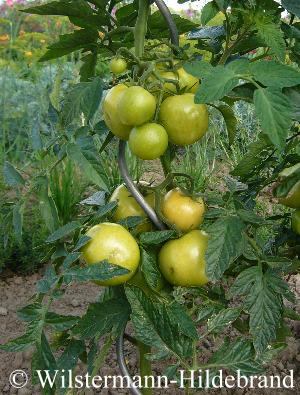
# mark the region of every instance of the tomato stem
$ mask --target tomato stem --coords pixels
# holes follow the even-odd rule
[[[140,360],[139,361],[140,375],[141,377],[143,386],[145,385],[144,381],[144,377],[148,376],[152,376],[152,372],[151,363],[145,356],[151,353],[151,347],[139,341],[138,346],[139,352],[139,356]],[[153,392],[151,388],[143,388],[142,391],[143,395],[152,395]]]
[[[142,57],[144,53],[145,38],[147,30],[147,20],[149,15],[150,9],[150,5],[148,0],[139,0],[139,6],[138,15],[135,26],[134,31],[135,49],[135,53],[137,57]]]

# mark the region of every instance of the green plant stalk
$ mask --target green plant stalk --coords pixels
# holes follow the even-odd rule
[[[140,375],[142,379],[142,383],[143,387],[145,385],[144,378],[146,376],[152,376],[152,372],[151,363],[149,360],[147,360],[145,356],[151,352],[151,347],[141,342],[138,342],[139,356],[139,365]],[[152,395],[153,393],[152,388],[143,388],[142,390],[142,394],[145,395]]]
[[[134,31],[135,49],[135,53],[137,57],[142,57],[144,53],[145,38],[147,30],[147,20],[149,15],[150,9],[149,1],[147,0],[139,0],[139,6],[138,15],[135,26]]]

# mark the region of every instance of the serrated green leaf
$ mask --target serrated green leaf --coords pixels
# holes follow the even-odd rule
[[[208,76],[212,73],[213,73],[214,68],[213,67],[210,63],[203,61],[192,61],[194,62],[187,63],[183,65],[184,70],[190,74],[196,77],[201,78]]]
[[[3,175],[4,173],[4,179],[7,184],[11,186],[21,186],[25,185],[25,181],[22,176],[19,172],[10,162],[6,161],[4,163]]]
[[[65,372],[68,372],[68,370],[71,370],[76,367],[78,360],[79,357],[85,350],[86,349],[84,341],[80,340],[72,339],[67,346],[64,351],[61,355],[57,360],[57,365],[58,369],[64,369]]]
[[[23,335],[15,339],[10,341],[3,345],[0,345],[0,350],[11,352],[17,352],[22,351],[28,348],[41,338],[41,335],[44,322],[41,320],[35,320],[30,322],[29,321],[28,327],[27,325],[26,331]]]
[[[130,311],[130,307],[125,298],[119,298],[117,299],[111,299],[107,302],[90,304],[86,313],[72,330],[73,334],[80,336],[81,339],[88,339],[96,336],[100,337],[106,333],[110,333],[114,329],[115,335],[122,328],[129,318]]]
[[[285,88],[284,87],[283,92],[288,99],[292,106],[292,119],[298,121],[300,121],[300,85],[297,86],[289,88]]]
[[[88,159],[87,158],[85,154],[80,148],[77,144],[69,143],[67,146],[67,152],[72,161],[81,168],[82,171],[88,179],[88,180],[106,191],[107,191],[107,187],[101,176],[95,168],[93,163]]]
[[[202,305],[197,310],[197,315],[196,322],[201,322],[205,321],[210,317],[215,314],[216,314],[224,308],[220,305],[215,303],[206,303]]]
[[[70,16],[74,16],[83,17],[92,14],[92,10],[84,0],[72,0],[68,1],[65,0],[61,1],[55,1],[49,2],[45,4],[40,5],[23,9],[20,11],[32,14],[45,15],[53,15]]]
[[[45,385],[43,389],[44,395],[52,395],[56,394],[56,385],[51,386],[47,380],[49,374],[49,378],[53,378],[55,374],[57,367],[55,358],[52,352],[48,341],[44,333],[42,333],[41,342],[36,344],[36,351],[33,356],[31,361],[32,377],[32,383],[35,384],[41,383],[40,379],[45,380]],[[47,376],[46,371],[48,374]]]
[[[204,25],[205,25],[218,14],[219,10],[219,8],[215,2],[213,1],[212,1],[204,5],[201,11],[201,24]]]
[[[263,136],[259,136],[259,139],[248,146],[247,152],[231,173],[233,176],[237,176],[244,180],[248,180],[253,174],[256,178],[257,170],[261,165],[264,160],[269,156],[272,146],[270,142]]]
[[[106,192],[104,191],[98,191],[89,197],[85,199],[80,202],[81,205],[90,205],[101,206],[105,205],[105,200]]]
[[[18,318],[24,321],[29,322],[37,320],[42,317],[41,316],[43,311],[43,307],[41,303],[37,302],[30,304],[24,307],[17,311],[17,314]]]
[[[263,132],[278,149],[281,150],[285,147],[285,143],[289,128],[292,121],[291,117],[292,115],[292,107],[287,98],[279,89],[273,88],[258,88],[254,94],[254,101],[256,114],[260,121]]]
[[[97,61],[97,52],[93,52],[92,54],[89,54],[81,58],[81,60],[83,63],[80,69],[80,77],[81,75],[80,81],[83,82],[87,82],[92,78],[95,76],[96,67]],[[95,17],[98,19],[98,16]]]
[[[284,35],[281,29],[279,24],[274,23],[271,16],[267,16],[257,13],[255,20],[255,26],[258,32],[257,34],[260,39],[264,41],[266,46],[270,47],[273,52],[274,52],[278,59],[283,61],[285,56],[285,46]]]
[[[226,95],[238,84],[239,80],[237,77],[235,72],[227,67],[221,66],[216,66],[213,71],[212,75],[209,77],[204,77],[201,81],[201,83],[195,94],[195,103],[208,103],[216,101],[222,99]]]
[[[64,225],[51,234],[46,240],[46,243],[52,243],[57,241],[69,235],[73,232],[81,227],[82,225],[81,223],[76,221],[72,221]]]
[[[240,316],[241,310],[240,308],[228,308],[222,310],[214,316],[208,319],[207,327],[207,331],[211,333],[219,333],[225,328],[226,328]]]
[[[192,340],[188,338],[183,334],[179,333],[178,328],[170,319],[165,306],[161,303],[156,303],[146,296],[142,290],[137,287],[132,287],[126,286],[125,290],[127,298],[132,308],[132,313],[131,317],[135,330],[136,338],[145,344],[159,350],[159,354],[155,357],[162,357],[166,358],[172,355],[183,358],[190,356],[192,351]]]
[[[145,249],[141,248],[141,270],[149,286],[153,289],[157,289],[157,288],[162,280],[162,277],[160,272],[154,255],[147,252]]]
[[[224,119],[228,135],[229,143],[229,144],[233,144],[236,135],[237,127],[237,120],[235,116],[235,114],[232,108],[232,107],[225,105],[219,105],[217,108],[221,113]]]
[[[237,257],[242,254],[243,242],[242,234],[245,228],[245,224],[236,216],[226,216],[219,219],[210,226],[207,231],[210,236],[206,253],[206,272],[208,277],[212,280],[219,280],[222,276],[224,272]]]
[[[93,49],[96,45],[98,37],[98,33],[96,29],[80,29],[68,34],[64,34],[59,36],[59,41],[52,44],[48,47],[45,53],[39,60],[40,62],[47,61],[61,57],[78,50],[83,49]]]
[[[147,218],[140,216],[130,216],[128,217],[127,217],[118,221],[118,223],[128,229],[133,229],[147,221]]]
[[[258,266],[254,266],[245,270],[238,276],[229,292],[229,296],[240,295],[246,295],[243,308],[250,316],[249,326],[250,328],[250,333],[253,337],[253,343],[257,353],[261,353],[265,351],[268,346],[276,337],[276,332],[283,313],[283,307],[282,296],[290,297],[288,287],[280,277],[270,269],[263,273],[262,269]]]
[[[54,269],[51,265],[47,267],[46,270],[45,274],[43,278],[37,282],[36,287],[37,292],[45,294],[51,290],[57,282],[59,278],[56,274],[55,270]]]
[[[174,302],[169,305],[166,306],[166,310],[169,317],[173,325],[178,327],[179,332],[180,332],[186,336],[189,337],[194,340],[198,340],[199,336],[197,330],[197,329],[192,319],[188,314],[185,308],[180,304],[174,301]]]
[[[99,208],[94,215],[94,218],[102,218],[108,215],[108,214],[112,214],[117,207],[117,203],[116,201],[112,201]]]
[[[253,224],[257,225],[261,225],[262,224],[265,222],[264,218],[261,217],[254,212],[250,210],[242,209],[238,209],[236,212],[238,215],[244,222]]]
[[[64,272],[64,280],[68,283],[72,281],[80,282],[91,281],[103,281],[107,280],[127,274],[131,271],[123,267],[109,263],[108,261],[104,260],[104,261],[90,265],[86,267],[80,268],[81,267],[67,268]]]
[[[101,100],[103,91],[103,83],[101,78],[97,77],[89,82],[82,82],[70,87],[64,98],[61,114],[61,121],[63,126],[67,126],[74,122],[74,120],[78,119],[83,112],[87,122],[91,120],[96,112],[100,105]]]
[[[88,235],[84,235],[80,237],[77,242],[73,250],[74,252],[79,250],[91,240],[91,237],[87,236]]]
[[[57,331],[64,331],[69,329],[75,325],[78,321],[79,317],[68,315],[61,315],[54,312],[47,312],[45,319],[45,324],[50,325]]]
[[[81,254],[81,252],[71,252],[73,253],[69,253],[65,258],[63,262],[63,268],[68,268],[75,262],[80,258]]]
[[[247,376],[263,372],[261,364],[255,361],[255,356],[251,344],[247,339],[238,338],[230,343],[226,340],[223,344],[212,356],[209,360],[207,366],[216,369],[222,369],[226,368],[233,372],[240,370],[240,373]]]
[[[274,61],[259,61],[252,63],[249,67],[251,72],[256,80],[267,86],[270,86],[278,88],[291,87],[300,84],[300,74],[299,70],[290,66]]]
[[[164,231],[149,232],[145,232],[140,235],[140,242],[145,245],[157,245],[162,243],[172,238],[175,238],[177,234],[176,231],[172,230],[162,230]]]

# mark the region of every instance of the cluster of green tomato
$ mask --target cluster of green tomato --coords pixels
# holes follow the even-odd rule
[[[201,197],[193,198],[184,194],[179,188],[174,188],[164,195],[161,204],[162,214],[166,220],[184,234],[180,237],[166,242],[161,248],[158,255],[158,262],[160,270],[164,277],[170,284],[184,286],[203,285],[208,282],[205,272],[205,254],[208,242],[208,236],[205,232],[198,229],[203,220],[205,206]],[[107,260],[111,263],[118,265],[130,270],[128,274],[104,281],[98,282],[99,285],[117,285],[130,281],[135,284],[144,284],[140,270],[140,250],[137,242],[130,232],[117,222],[132,216],[145,217],[145,221],[135,229],[138,233],[152,230],[152,226],[144,211],[139,205],[124,185],[120,185],[112,194],[109,201],[118,201],[118,206],[113,215],[113,223],[103,223],[95,226],[86,233],[92,239],[82,248],[83,257],[87,264],[94,264],[103,260]],[[154,209],[155,201],[154,192],[145,193],[145,199]]]
[[[194,143],[204,135],[208,127],[208,114],[206,106],[194,103],[194,93],[199,83],[198,79],[190,75],[181,67],[172,72],[163,67],[156,67],[156,76],[159,75],[161,92],[134,85],[118,84],[110,89],[103,101],[103,118],[110,131],[120,139],[129,141],[129,147],[135,155],[144,160],[151,160],[160,157],[166,150],[169,142],[182,146]],[[175,228],[184,235],[176,239],[167,241],[158,252],[158,264],[162,274],[169,283],[180,286],[203,285],[208,282],[205,272],[205,254],[208,242],[208,234],[198,229],[203,220],[205,208],[202,198],[188,196],[178,188],[173,188],[163,196],[160,206],[161,212],[166,223]],[[117,201],[118,205],[112,219],[114,223],[97,224],[86,233],[91,239],[82,249],[83,257],[87,264],[93,264],[106,260],[129,270],[129,273],[109,280],[97,282],[101,285],[118,285],[128,281],[138,285],[145,284],[140,268],[141,255],[139,245],[131,233],[117,222],[133,216],[140,216],[146,220],[135,228],[136,233],[152,231],[152,225],[146,214],[124,185],[120,185],[112,194],[109,201]],[[111,63],[111,71],[115,74],[123,73],[127,67],[126,60],[116,57]],[[145,199],[153,209],[155,205],[155,195],[152,189],[146,188]],[[151,83],[155,79],[155,75],[149,77]]]
[[[131,151],[138,157],[144,160],[153,160],[163,155],[168,146],[168,142],[181,146],[192,144],[201,138],[206,132],[208,128],[208,114],[206,104],[194,104],[194,93],[199,84],[198,79],[189,74],[181,67],[173,71],[168,71],[164,65],[158,66],[156,68],[156,73],[162,81],[166,81],[161,86],[163,93],[163,100],[158,109],[157,97],[159,93],[157,89],[149,90],[137,85],[131,86],[124,84],[119,84],[110,89],[103,101],[103,118],[110,131],[120,139],[128,140]],[[127,66],[124,59],[112,59],[111,70],[116,74],[124,71]],[[154,82],[156,76],[149,76],[150,82]],[[184,93],[177,95],[177,88]]]

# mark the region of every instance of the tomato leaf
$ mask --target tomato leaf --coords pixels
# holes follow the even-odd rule
[[[79,321],[77,325],[73,328],[72,333],[79,336],[82,339],[87,339],[92,338],[95,336],[101,337],[106,333],[110,333],[112,330],[117,336],[117,334],[127,321],[129,318],[130,310],[130,306],[125,298],[119,298],[117,299],[111,299],[107,302],[90,304],[86,313]]]
[[[217,374],[217,370],[226,368],[233,372],[240,370],[240,373],[247,376],[262,372],[263,368],[255,359],[255,355],[250,341],[242,338],[238,338],[231,342],[226,338],[223,344],[212,356],[209,360],[207,364],[212,364]]]
[[[242,235],[246,225],[236,216],[226,216],[219,219],[210,226],[207,231],[209,233],[210,237],[206,254],[206,272],[208,277],[212,280],[219,280],[230,265],[236,258],[242,254],[244,245]]]
[[[230,325],[238,318],[241,313],[241,309],[239,308],[228,308],[222,310],[208,320],[207,327],[207,331],[211,333],[219,333],[221,332]]]
[[[141,270],[150,288],[155,289],[158,287],[160,281],[162,281],[162,277],[160,271],[159,271],[157,263],[154,256],[149,253],[144,249],[142,247],[141,252]]]
[[[255,91],[254,96],[255,111],[261,123],[263,133],[266,134],[275,147],[281,150],[285,147],[285,143],[289,128],[291,124],[292,107],[287,98],[279,89],[271,87],[269,88],[260,88]]]
[[[71,0],[67,1],[66,0],[62,1],[54,1],[44,4],[32,7],[30,7],[20,10],[20,11],[32,14],[45,15],[73,16],[84,17],[93,13],[91,8],[89,7],[87,2],[83,0]]]
[[[209,21],[217,15],[219,11],[219,7],[217,5],[214,1],[212,1],[204,5],[201,11],[201,23],[202,25],[206,25]]]
[[[183,334],[179,332],[177,324],[174,324],[170,318],[165,305],[161,303],[157,303],[147,297],[143,291],[137,287],[132,287],[126,286],[125,292],[132,309],[132,314],[131,316],[135,331],[136,338],[147,345],[159,350],[158,358],[174,355],[182,358],[190,356],[192,351],[192,340]]]
[[[69,143],[67,146],[67,152],[72,161],[81,168],[82,171],[88,179],[90,181],[107,192],[107,187],[101,176],[96,169],[93,162],[88,158],[85,151],[81,150],[77,144]]]
[[[267,16],[261,13],[257,13],[254,20],[255,26],[258,32],[257,34],[260,39],[264,41],[265,45],[271,48],[271,49],[275,54],[279,60],[283,61],[285,54],[285,46],[284,35],[280,27],[280,25],[273,22],[272,16]]]
[[[76,367],[79,357],[86,349],[84,341],[80,340],[72,339],[71,340],[66,347],[63,352],[57,360],[57,363],[58,369],[64,369],[65,375],[67,375],[66,371],[67,372],[72,369]]]
[[[270,269],[263,273],[262,269],[256,265],[243,271],[236,279],[229,291],[228,297],[233,297],[237,295],[246,295],[243,308],[250,316],[249,324],[251,333],[253,337],[253,343],[255,348],[258,353],[265,351],[267,347],[276,337],[276,332],[282,316],[283,310],[283,306],[282,297],[291,297],[287,284],[276,274]]]
[[[228,136],[229,144],[233,144],[235,137],[237,129],[237,120],[235,116],[235,114],[233,110],[230,106],[224,105],[219,105],[217,108],[221,113],[224,119],[227,130]]]
[[[79,317],[68,315],[60,315],[54,312],[48,312],[46,315],[45,320],[45,324],[50,325],[57,331],[62,331],[67,330],[74,326],[78,321]]]
[[[105,260],[101,261],[101,262],[93,264],[83,268],[79,267],[66,268],[64,272],[64,279],[65,283],[69,283],[72,281],[76,282],[97,281],[103,281],[107,280],[127,274],[131,271],[121,266],[112,264]]]
[[[89,82],[82,82],[75,85],[69,90],[65,96],[63,103],[61,115],[61,122],[64,127],[68,126],[81,116],[81,113],[83,113],[87,121],[91,121],[95,113],[99,107],[102,96],[103,90],[103,84],[101,78],[97,77]]]
[[[300,74],[299,70],[290,66],[282,64],[278,62],[274,61],[258,61],[250,64],[249,68],[255,79],[267,86],[271,86],[279,88],[287,87],[291,87],[300,84]]]
[[[81,201],[80,202],[81,205],[87,205],[104,206],[105,204],[105,198],[106,192],[102,191],[98,191],[96,192],[87,198]]]
[[[57,241],[69,235],[74,231],[82,226],[83,225],[79,222],[77,221],[73,221],[66,224],[59,228],[49,236],[46,240],[47,243],[52,243]]]
[[[8,185],[12,186],[16,186],[25,185],[25,181],[21,174],[20,173],[10,162],[6,161],[4,163],[4,167],[3,172],[5,181]]]
[[[36,341],[36,350],[33,355],[31,364],[32,372],[32,384],[36,384],[40,383],[40,379],[38,373],[39,371],[42,378],[46,383],[43,389],[43,392],[48,395],[55,395],[56,391],[56,385],[51,386],[47,380],[46,371],[49,373],[50,377],[54,377],[57,366],[55,358],[52,352],[48,341],[43,331],[41,337],[41,342]]]
[[[140,238],[140,242],[145,245],[155,245],[160,244],[172,238],[176,238],[177,233],[173,230],[162,230],[164,231],[148,232],[141,233]]]
[[[271,144],[266,137],[261,135],[258,140],[254,142],[249,145],[246,153],[241,160],[231,172],[231,175],[240,177],[243,180],[247,180],[252,176],[256,176],[258,170],[257,170],[268,157],[270,153],[271,148],[272,148]]]

